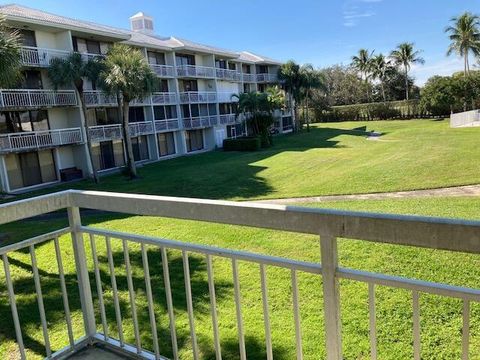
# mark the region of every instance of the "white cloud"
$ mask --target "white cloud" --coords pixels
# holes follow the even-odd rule
[[[376,15],[369,4],[382,2],[384,0],[347,0],[343,5],[343,25],[347,27],[354,27],[358,24],[360,19],[364,18],[368,18]]]
[[[449,76],[455,72],[463,71],[463,60],[459,58],[447,58],[431,63],[427,62],[427,65],[413,65],[411,71],[411,75],[415,77],[416,84],[421,86],[432,76],[436,75],[445,76]]]

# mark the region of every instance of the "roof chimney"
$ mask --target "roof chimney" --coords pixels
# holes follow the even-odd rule
[[[131,30],[136,32],[140,32],[148,34],[153,34],[154,30],[153,23],[153,18],[149,16],[142,12],[140,12],[130,17]]]

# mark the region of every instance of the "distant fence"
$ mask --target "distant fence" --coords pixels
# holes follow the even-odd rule
[[[455,127],[462,127],[467,126],[480,125],[480,110],[474,110],[470,111],[452,114],[450,117],[450,127],[454,128]]]

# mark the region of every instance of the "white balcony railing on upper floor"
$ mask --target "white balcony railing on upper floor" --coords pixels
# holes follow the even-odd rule
[[[205,78],[215,78],[216,74],[215,72],[215,68],[211,67],[202,66],[194,65],[177,65],[176,70],[178,78],[179,77]]]
[[[175,92],[153,92],[151,96],[151,100],[153,105],[159,105],[176,104],[177,102],[177,97]]]
[[[256,75],[254,74],[242,73],[242,81],[244,82],[248,82],[252,83],[256,82]]]
[[[162,77],[174,77],[175,75],[174,67],[170,65],[163,65],[153,64],[149,64],[151,68],[155,73],[157,76]]]
[[[84,98],[85,106],[90,107],[101,106],[99,107],[106,106],[117,106],[117,101],[115,96],[106,94],[102,91],[98,90],[90,90],[84,91],[83,98]]]
[[[217,93],[215,92],[199,91],[191,91],[189,92],[181,92],[180,95],[180,103],[215,103],[217,100]]]
[[[216,68],[216,75],[217,79],[230,81],[239,82],[242,80],[242,74],[239,72],[235,70],[226,69]]]
[[[201,116],[197,117],[185,118],[183,120],[183,124],[185,128],[189,129],[198,128],[202,128],[214,126],[218,124],[218,116],[216,115],[210,115],[206,116]]]
[[[122,139],[123,137],[122,128],[122,124],[112,124],[108,125],[102,125],[90,126],[88,130],[90,138],[92,142],[98,142],[105,141]]]
[[[237,118],[236,114],[222,114],[220,115],[219,116],[219,121],[221,125],[229,125],[234,124],[237,122]]]
[[[0,152],[12,152],[30,150],[35,150],[45,148],[58,147],[56,146],[79,144],[83,142],[83,136],[80,128],[67,128],[63,129],[59,129],[27,132],[18,133],[0,134]]]
[[[52,107],[60,107],[77,106],[77,98],[74,90],[60,90],[56,91],[52,90],[36,89],[0,89],[0,109],[18,109]]]
[[[164,120],[155,120],[155,131],[157,132],[161,132],[178,130],[179,128],[179,120],[177,119],[166,119]]]
[[[238,95],[238,93],[230,92],[217,92],[217,101],[220,103],[225,103],[238,102],[238,97],[237,97],[233,95]]]
[[[262,73],[260,74],[256,74],[256,78],[257,82],[276,82],[278,81],[278,77],[277,74],[266,73]]]
[[[151,121],[144,121],[142,122],[138,122],[130,123],[129,126],[129,130],[130,136],[134,136],[145,135],[153,134],[155,132],[154,127],[154,123]]]
[[[408,246],[411,251],[421,248],[463,253],[480,254],[480,221],[366,213],[275,205],[88,191],[70,190],[0,205],[0,225],[48,213],[67,209],[69,226],[0,248],[4,272],[0,280],[11,311],[8,338],[16,338],[16,346],[10,351],[25,360],[27,353],[44,353],[50,359],[63,359],[90,345],[105,346],[129,358],[164,359],[169,348],[177,360],[179,351],[195,359],[201,358],[197,338],[199,334],[198,324],[211,327],[212,338],[202,337],[202,348],[211,347],[216,359],[221,359],[233,344],[223,342],[217,305],[219,296],[214,269],[220,269],[232,288],[233,303],[227,315],[236,321],[228,326],[228,332],[235,331],[235,344],[243,360],[247,359],[246,335],[256,339],[255,345],[265,349],[266,358],[273,359],[273,352],[300,360],[306,355],[302,339],[306,330],[322,344],[315,350],[307,350],[309,357],[342,360],[342,294],[355,298],[356,320],[366,321],[356,340],[370,344],[370,357],[376,360],[396,338],[411,339],[411,358],[422,358],[422,342],[428,341],[432,359],[445,357],[444,337],[432,339],[422,331],[422,324],[441,326],[440,316],[455,323],[449,335],[456,337],[455,358],[467,359],[478,352],[478,327],[472,326],[478,319],[477,306],[480,301],[480,290],[461,283],[456,286],[387,274],[342,267],[339,263],[338,239]],[[121,221],[115,229],[82,225],[80,208],[139,216],[152,216],[313,235],[318,237],[318,260],[299,260],[295,253],[272,255],[123,232]],[[273,350],[272,325],[290,318],[292,331],[276,331],[276,341],[292,343],[294,355],[280,347]],[[277,278],[271,275],[276,269],[281,271],[289,302],[279,306],[282,311],[290,308],[288,316],[271,310],[272,304],[287,300],[279,295]],[[241,275],[245,270],[258,278],[258,299],[256,289],[242,287]],[[36,254],[40,247],[51,249],[55,265],[37,262]],[[24,269],[25,263],[16,259],[17,251],[30,253],[31,262],[21,276],[14,276],[13,270]],[[195,279],[206,279],[206,288],[192,290],[191,268],[195,257]],[[257,304],[249,303],[247,322],[241,295],[253,291]],[[401,304],[400,312],[393,311],[394,322],[383,309],[383,302],[392,303],[392,295],[395,304]],[[38,326],[39,339],[23,342],[27,326]],[[18,293],[32,297],[38,306],[17,305]],[[176,327],[180,307],[182,317],[188,318],[187,331]],[[453,305],[439,308],[450,313],[431,312],[432,305],[447,301]],[[377,316],[392,324],[382,328],[378,337]],[[46,287],[41,270],[56,279]],[[365,346],[351,357],[366,358]],[[49,340],[54,331],[57,351],[53,351]],[[67,257],[76,266],[66,269],[63,264]],[[161,337],[168,333],[168,345],[160,346]],[[157,305],[159,293],[165,300],[165,308]],[[58,335],[58,326],[67,328],[63,337]],[[166,316],[162,329],[158,329],[158,319]],[[390,295],[378,295],[378,289],[391,291]],[[59,303],[51,298],[59,298],[62,316],[57,316]],[[127,333],[122,326],[128,320],[131,326]],[[371,246],[371,252],[383,251],[381,247]],[[73,323],[83,323],[73,331]],[[155,267],[148,264],[154,257]],[[126,293],[130,300],[124,305]],[[34,324],[28,319],[40,319]],[[72,304],[74,294],[79,298]],[[75,319],[71,312],[75,305]],[[310,289],[308,295],[302,288]]]
[[[23,46],[21,49],[21,61],[24,66],[42,67],[46,67],[50,66],[52,59],[59,58],[66,59],[71,53],[70,51],[51,49],[41,48],[35,47]]]

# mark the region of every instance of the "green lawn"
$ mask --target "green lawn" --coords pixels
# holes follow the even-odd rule
[[[309,261],[320,261],[318,239],[314,236],[240,227],[149,217],[104,215],[86,218],[88,223],[103,228],[268,254]],[[342,239],[339,248],[341,266],[405,276],[478,288],[480,273],[480,256],[372,243]],[[462,303],[434,296],[421,295],[421,315],[422,359],[460,359],[461,319]],[[405,291],[381,287],[376,290],[379,345],[379,359],[412,358],[412,322],[411,295]],[[480,198],[445,198],[441,199],[413,199],[330,202],[308,205],[333,208],[480,219]],[[344,348],[346,359],[369,359],[367,285],[349,281],[341,281]],[[274,352],[275,359],[294,359],[294,327],[291,305],[290,272],[268,267],[269,290]],[[18,252],[10,256],[19,310],[29,354],[33,358],[42,357],[42,339],[28,253]],[[324,358],[321,278],[311,275],[299,274],[299,283],[304,353],[306,359]],[[260,286],[258,266],[240,263],[240,273],[248,359],[265,358]],[[66,344],[66,338],[56,265],[52,257],[54,244],[48,243],[36,248],[53,347],[57,349]],[[214,266],[222,347],[224,359],[238,359],[231,265],[227,260],[215,259]],[[208,304],[208,289],[204,257],[191,255],[190,260],[196,324],[202,359],[214,359],[211,325]],[[184,288],[181,255],[176,251],[170,251],[169,257],[178,334],[182,360],[192,358]],[[162,353],[171,357],[171,349],[159,251],[149,247],[149,257]],[[80,333],[82,325],[70,238],[67,236],[60,238],[76,334]],[[148,348],[151,344],[139,248],[132,245],[131,254],[141,325],[142,341]],[[0,358],[8,358],[7,352],[14,350],[13,330],[3,277],[3,270],[0,270]],[[113,248],[120,293],[124,328],[129,342],[133,342],[133,331],[120,241],[113,240]],[[1,229],[11,234],[13,240],[64,226],[64,220],[52,220],[48,222],[26,221],[21,228],[12,224]],[[97,238],[111,335],[116,329],[103,239]],[[480,359],[480,304],[471,304],[471,359]],[[87,255],[91,251],[87,243]]]
[[[273,148],[253,153],[227,153],[219,151],[179,158],[148,165],[140,169],[141,180],[129,181],[119,175],[105,177],[96,189],[113,191],[206,198],[243,200],[248,199],[297,197],[306,196],[379,192],[420,189],[480,183],[480,149],[479,144],[480,128],[450,129],[447,120],[416,120],[412,121],[387,121],[314,124],[311,132],[277,137]],[[47,190],[49,192],[66,188],[94,189],[93,183],[82,181]],[[366,140],[367,131],[373,130],[385,133],[378,142]]]

